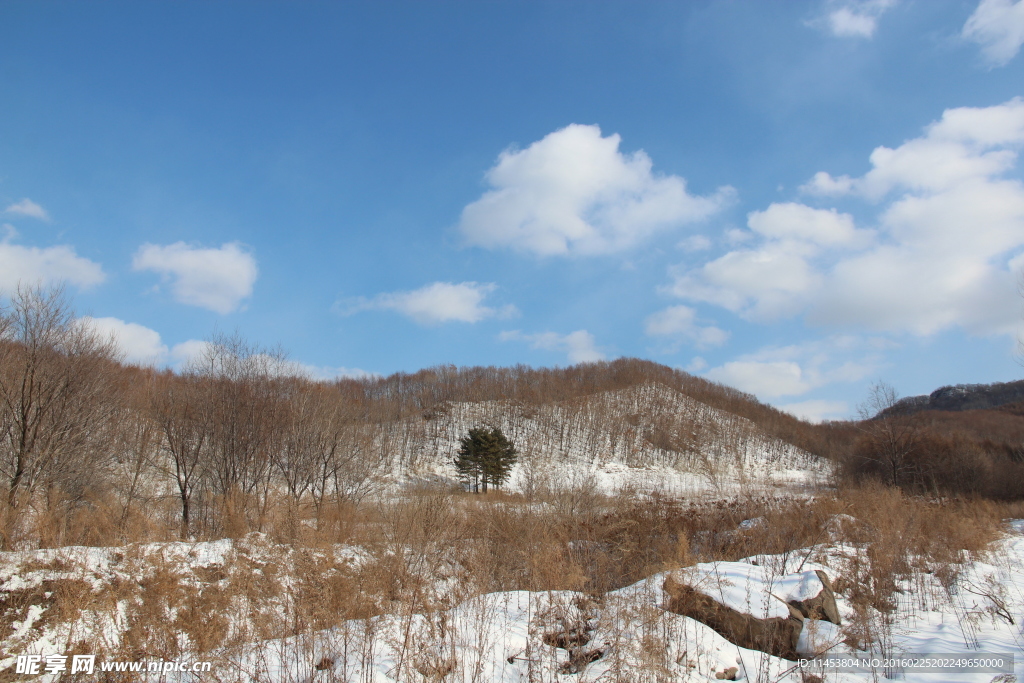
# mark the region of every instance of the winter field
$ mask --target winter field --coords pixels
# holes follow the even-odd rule
[[[287,374],[277,360],[227,338],[197,367],[178,375],[122,366],[98,356],[94,366],[27,346],[6,348],[10,374],[47,380],[8,384],[67,393],[51,412],[10,413],[5,444],[8,490],[0,518],[0,681],[122,680],[276,682],[353,681],[529,681],[868,680],[903,675],[909,680],[1012,680],[1007,669],[899,671],[883,664],[846,672],[800,668],[797,660],[824,655],[1006,655],[1020,650],[1024,578],[1022,525],[1024,507],[973,496],[948,498],[843,474],[841,460],[811,453],[847,452],[861,430],[851,425],[816,429],[733,390],[661,366],[631,359],[552,370],[440,367],[408,375],[324,384]],[[505,486],[484,494],[469,493],[452,462],[464,434],[479,426],[502,430],[519,453]],[[865,446],[875,465],[893,464],[873,454],[903,422],[883,419]],[[944,472],[968,472],[971,461],[949,457]],[[987,473],[997,484],[1015,464]]]
[[[927,653],[971,657],[1019,655],[1024,644],[1024,522],[1003,522],[1008,506],[920,499],[881,487],[772,497],[740,494],[696,502],[658,495],[608,495],[592,488],[549,491],[542,497],[502,494],[479,496],[435,488],[412,489],[364,503],[340,524],[349,530],[342,544],[307,524],[302,540],[286,541],[255,532],[236,539],[23,550],[0,554],[0,599],[3,610],[0,670],[5,680],[70,681],[66,672],[46,672],[46,655],[93,654],[100,680],[344,681],[860,681],[889,679],[931,681],[1013,681],[1010,671],[946,669],[901,671],[882,665],[844,672],[802,670],[795,660],[731,642],[702,621],[679,614],[669,588],[681,582],[735,611],[761,619],[787,617],[787,602],[821,593],[820,569],[833,586],[839,624],[809,617],[799,626],[798,657],[865,655],[888,658]],[[210,673],[100,671],[100,665],[208,662]],[[17,674],[18,655],[41,655],[39,674]]]
[[[300,551],[257,534],[233,541],[143,544],[116,548],[73,547],[4,553],[0,570],[6,615],[2,667],[8,680],[34,677],[10,676],[18,654],[97,653],[99,661],[136,660],[186,659],[211,661],[211,674],[167,674],[166,680],[351,681],[699,681],[712,680],[815,681],[793,661],[735,645],[699,621],[672,612],[664,587],[670,576],[737,610],[758,617],[786,617],[786,600],[816,595],[822,588],[815,569],[833,578],[841,627],[821,620],[805,619],[797,648],[800,655],[904,657],[924,653],[969,657],[1019,654],[1024,641],[1018,622],[1024,611],[1024,522],[1010,522],[985,546],[957,553],[917,547],[899,558],[874,545],[894,541],[881,531],[876,541],[856,542],[857,537],[873,536],[872,522],[844,513],[823,518],[820,543],[782,553],[703,563],[657,573],[619,589],[600,594],[580,590],[504,591],[471,595],[458,572],[464,571],[454,554],[444,561],[444,545],[407,546],[401,562],[424,573],[410,595],[396,595],[373,617],[346,620],[321,630],[312,621],[287,638],[265,638],[309,610],[298,603],[326,597],[311,593],[311,582],[336,583],[382,563],[373,550],[347,545]],[[991,671],[900,672],[881,666],[859,672],[825,673],[820,680],[1010,681]],[[757,543],[757,535],[773,529],[785,533],[785,518],[804,513],[815,519],[827,507],[823,502],[788,510],[773,505],[767,515],[739,524],[723,547]],[[874,513],[943,514],[882,492],[871,492]],[[204,639],[217,629],[235,646],[204,648]],[[892,575],[880,577],[878,563],[891,563]],[[576,540],[562,550],[568,555],[588,542]],[[34,680],[57,681],[61,675],[43,673]],[[10,620],[11,610],[21,611],[21,619]]]

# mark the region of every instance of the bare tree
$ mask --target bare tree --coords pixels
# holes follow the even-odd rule
[[[209,416],[207,438],[211,464],[211,483],[226,505],[240,504],[244,511],[247,497],[255,497],[259,503],[260,515],[265,512],[271,480],[271,466],[273,454],[279,448],[284,416],[286,375],[292,371],[281,351],[270,351],[248,344],[236,334],[232,336],[215,336],[207,345],[205,351],[189,364],[186,374],[201,380],[209,392],[206,403]]]
[[[312,488],[318,477],[318,466],[321,460],[332,458],[337,448],[338,438],[332,424],[328,403],[322,386],[297,381],[290,383],[282,443],[273,455],[273,462],[286,486],[290,499],[296,503]]]
[[[881,475],[888,484],[895,486],[906,483],[914,468],[912,459],[919,435],[907,412],[901,409],[898,392],[886,382],[877,382],[871,386],[868,398],[858,409],[862,421],[861,426],[866,438],[856,451],[857,464],[862,470],[873,471]]]
[[[169,468],[177,489],[181,510],[181,538],[186,539],[190,536],[193,519],[193,498],[205,482],[208,466],[205,450],[209,433],[211,416],[206,405],[207,392],[198,378],[188,376],[179,378],[168,375],[153,384],[150,403],[151,414],[161,433],[164,446],[169,456]]]
[[[103,450],[97,446],[114,412],[114,376],[119,355],[112,339],[103,339],[74,317],[63,288],[44,289],[40,286],[19,286],[12,298],[9,307],[0,312],[0,405],[2,432],[0,436],[0,473],[6,484],[6,506],[12,512],[41,488],[80,499],[89,483],[102,468],[95,459]]]
[[[128,540],[125,534],[129,518],[147,483],[147,474],[154,467],[159,447],[161,432],[158,422],[153,419],[148,404],[154,381],[154,370],[127,369],[129,374],[113,427],[111,441],[111,451],[116,480],[119,484],[117,491],[121,500],[121,512],[118,525],[123,542]]]

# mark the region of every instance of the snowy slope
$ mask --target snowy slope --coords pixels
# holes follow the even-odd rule
[[[497,425],[516,444],[521,456],[508,484],[510,491],[573,485],[592,486],[609,493],[621,490],[658,490],[676,496],[820,484],[828,478],[829,463],[767,434],[744,418],[707,406],[661,384],[647,384],[616,392],[606,392],[572,402],[530,406],[504,401],[480,403],[448,403],[426,415],[403,421],[377,436],[376,450],[386,456],[386,480],[453,478],[451,462],[460,440],[472,426]]]

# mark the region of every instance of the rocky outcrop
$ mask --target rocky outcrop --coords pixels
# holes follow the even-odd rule
[[[1014,382],[983,384],[964,384],[942,387],[927,395],[908,397],[901,399],[893,406],[881,412],[880,416],[904,415],[926,410],[957,411],[990,409],[1005,405],[1024,401],[1024,379]]]

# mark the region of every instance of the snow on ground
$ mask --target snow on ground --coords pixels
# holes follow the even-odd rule
[[[793,677],[793,663],[734,646],[702,623],[662,610],[661,574],[606,596],[598,603],[584,594],[569,591],[493,593],[473,598],[448,611],[430,615],[391,615],[355,622],[309,637],[259,643],[233,661],[242,678],[254,676],[269,681],[355,681],[380,682],[434,680],[509,683],[552,681],[647,680],[708,681],[735,668],[737,677],[767,675],[773,680],[800,680]],[[561,634],[586,634],[580,653],[599,656],[579,671],[570,671],[572,657],[569,650],[549,644]]]
[[[399,680],[441,680],[504,683],[535,681],[709,681],[734,676],[733,680],[798,682],[805,679],[794,662],[733,645],[703,623],[666,611],[663,587],[667,572],[603,596],[598,602],[586,595],[569,591],[492,593],[468,600],[453,609],[426,615],[390,615],[354,622],[306,637],[256,643],[233,661],[239,672],[260,680],[317,682],[330,680],[387,682]],[[894,658],[926,653],[967,657],[1006,654],[1020,666],[1024,643],[1020,622],[1024,615],[1024,524],[1014,523],[1012,533],[994,546],[986,559],[966,563],[960,585],[950,594],[933,575],[922,584],[904,583],[902,598],[891,619],[874,614],[884,647],[872,654]],[[679,571],[700,584],[703,592],[755,617],[788,616],[783,600],[816,596],[822,585],[813,570],[820,569],[836,578],[862,548],[822,546],[783,556],[761,556],[734,562],[707,563]],[[994,671],[893,671],[881,666],[854,672],[826,673],[825,681],[871,681],[889,678],[927,682],[1012,682]],[[868,655],[844,643],[845,632],[830,623],[807,620],[800,640],[801,651],[812,649],[835,656]],[[576,655],[598,655],[572,674],[570,650],[551,645],[559,634],[587,634]],[[841,594],[836,599],[845,627],[856,620],[855,610]]]
[[[254,671],[258,660],[266,665],[267,680],[326,681],[332,671],[339,680],[372,681],[417,680],[414,671],[430,681],[425,671],[449,671],[447,680],[491,682],[641,680],[701,681],[720,680],[716,674],[735,675],[735,680],[802,681],[801,672],[793,662],[733,645],[702,623],[665,611],[665,596],[661,589],[668,574],[659,574],[605,596],[599,605],[584,595],[572,592],[498,593],[478,597],[447,612],[426,616],[389,615],[369,622],[350,623],[301,642],[294,640],[260,644],[238,660],[239,669]],[[986,557],[965,563],[959,583],[948,590],[934,574],[903,582],[892,618],[873,614],[884,648],[873,653],[888,657],[927,653],[971,657],[1008,653],[1020,667],[1024,650],[1024,521],[1013,521],[1008,536],[995,544]],[[681,571],[711,596],[753,616],[788,616],[783,600],[815,596],[822,587],[814,569],[839,578],[864,547],[823,545],[783,556],[761,556],[734,562],[705,563]],[[895,672],[882,667],[825,675],[828,681],[871,681],[891,677],[906,681],[1004,683],[1014,681],[995,672],[957,670]],[[592,627],[582,651],[602,650],[601,657],[574,674],[562,673],[570,659],[569,651],[546,644],[544,635]],[[842,642],[846,634],[829,623],[808,620],[801,638],[801,649],[827,650],[830,655],[866,655]],[[836,599],[845,627],[856,620],[855,610],[841,594]],[[309,666],[314,660],[324,668],[320,672]]]
[[[224,588],[233,580],[251,580],[252,576],[271,579],[269,583],[287,593],[295,564],[303,562],[326,574],[353,570],[365,560],[365,553],[357,548],[339,545],[332,548],[299,550],[273,543],[264,534],[254,533],[237,540],[140,544],[122,547],[70,547],[0,553],[0,625],[8,632],[0,634],[0,673],[14,665],[18,654],[58,654],[70,651],[80,640],[102,645],[104,649],[115,649],[131,626],[128,614],[145,602],[148,585],[170,580],[179,594],[209,595],[209,587]],[[287,598],[267,596],[266,607],[282,614],[287,610]],[[66,621],[53,595],[59,592],[63,603],[77,610],[76,619]],[[189,649],[188,635],[180,634],[179,646]],[[237,622],[230,627],[236,630],[245,626]],[[27,603],[23,618],[17,618]],[[206,613],[203,617],[223,616]]]
[[[679,579],[720,603],[737,611],[761,618],[786,618],[790,615],[786,604],[791,600],[802,600],[819,595],[824,585],[814,572],[810,570],[777,577],[769,567],[741,562],[712,562],[699,564],[679,572]]]
[[[495,683],[562,681],[703,681],[714,680],[801,681],[801,672],[793,662],[736,646],[700,622],[667,611],[663,587],[667,572],[599,597],[568,591],[491,593],[470,598],[453,607],[424,614],[391,613],[285,639],[262,640],[207,656],[215,663],[214,680],[322,683],[329,681],[470,681]],[[926,572],[904,581],[893,612],[869,614],[886,656],[926,653],[968,656],[1013,653],[1019,658],[1024,650],[1024,521],[1013,521],[1006,536],[982,556],[964,562],[956,582]],[[291,551],[270,544],[264,536],[252,535],[238,542],[168,543],[119,548],[68,548],[0,554],[0,595],[46,586],[47,581],[73,578],[99,586],[115,577],[138,582],[145,562],[167,563],[198,578],[204,570],[229,567],[240,559],[283,562]],[[707,594],[753,616],[786,616],[783,600],[815,596],[822,586],[813,570],[823,570],[835,580],[847,574],[864,547],[826,544],[783,555],[750,557],[736,562],[703,563],[676,572]],[[70,636],[45,620],[45,604],[34,606],[0,639],[0,672],[13,666],[16,654],[60,654]],[[863,654],[842,641],[857,623],[856,611],[840,590],[836,597],[844,628],[808,620],[800,646],[828,649],[831,655]],[[908,672],[894,677],[909,681],[1012,681],[993,672],[946,671]],[[113,642],[118,638],[116,608],[107,622],[83,613],[77,628],[107,629],[101,636]],[[885,679],[885,670],[826,674],[826,681],[868,681]],[[359,550],[340,546],[330,551],[342,562],[360,563]],[[165,680],[192,681],[192,674],[174,674]],[[57,677],[44,674],[30,679],[52,683]]]

